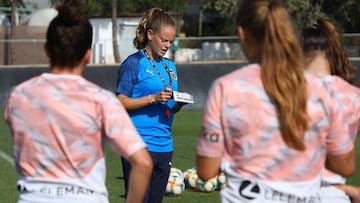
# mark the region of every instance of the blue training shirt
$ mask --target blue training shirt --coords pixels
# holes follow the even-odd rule
[[[138,109],[129,111],[128,112],[137,130],[147,145],[150,152],[169,152],[173,151],[173,139],[171,133],[171,129],[174,113],[174,107],[175,101],[171,99],[166,102],[160,102],[148,105]],[[118,76],[116,92],[118,94],[122,94],[132,98],[137,98],[147,96],[150,94],[155,94],[164,88],[162,80],[146,56],[143,50],[139,50],[139,51],[129,56],[120,66],[118,70]],[[162,77],[166,82],[166,86],[170,86],[170,77],[171,79],[171,89],[178,92],[178,78],[175,64],[170,60],[162,56],[160,61],[152,60]],[[171,77],[164,67],[161,60],[173,71],[176,76],[175,78]],[[170,117],[165,116],[167,107],[170,111]]]

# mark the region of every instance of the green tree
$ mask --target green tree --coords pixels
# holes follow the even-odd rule
[[[288,0],[287,2],[287,6],[290,14],[293,18],[295,25],[300,28],[307,25],[312,21],[310,20],[314,20],[317,18],[323,17],[327,17],[327,16],[323,11],[322,13],[322,8],[323,0],[319,0],[314,2],[301,0]]]
[[[202,26],[204,31],[202,31],[203,35],[232,35],[236,34],[235,23],[235,17],[238,6],[239,0],[200,0],[199,2],[202,11],[201,11],[204,15],[204,21]]]
[[[187,5],[187,0],[175,0],[171,1],[167,0],[117,0],[117,11],[120,16],[135,14],[145,13],[149,9],[153,7],[160,7],[169,12],[174,12],[182,14],[185,10]],[[112,1],[94,0],[85,0],[85,1],[89,15],[95,17],[111,17],[112,13]]]
[[[286,0],[285,2],[294,21],[295,25],[299,28],[306,25],[316,18],[323,17],[330,19],[334,23],[342,30],[345,32],[360,32],[360,0]],[[230,35],[234,34],[234,30],[236,10],[238,6],[237,3],[241,3],[241,0],[199,0],[200,4],[205,16],[209,15],[213,16],[210,20],[205,17],[203,29],[203,33],[209,32],[212,35]],[[209,31],[216,31],[216,33],[212,33]]]
[[[4,7],[9,6],[11,6],[11,0],[1,0],[0,2],[0,6]]]
[[[343,31],[350,32],[360,32],[359,21],[359,7],[360,1],[358,0],[324,0],[323,7],[323,9],[324,13],[328,14],[331,20],[337,24]]]
[[[238,0],[221,0],[209,1],[203,0],[202,3],[202,9],[206,10],[208,9],[217,11],[220,15],[221,17],[228,18],[233,18],[236,14],[236,10],[238,6]]]
[[[90,0],[85,0],[85,4],[87,13],[89,16],[96,17],[100,17],[102,16],[107,17],[111,17],[112,13],[111,4],[113,2],[109,1]]]
[[[287,5],[291,14],[293,17],[296,25],[299,27],[306,25],[313,20],[320,17],[325,17],[332,21],[338,28],[344,32],[360,32],[359,21],[359,8],[360,0],[310,0],[306,1],[300,0],[287,0]]]

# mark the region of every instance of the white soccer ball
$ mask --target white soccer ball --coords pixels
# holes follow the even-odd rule
[[[170,170],[170,172],[169,176],[175,176],[184,178],[183,173],[180,169],[172,167]]]
[[[189,175],[189,174],[196,173],[197,173],[197,171],[196,167],[194,167],[186,170],[182,173],[185,180],[186,179],[187,179]]]
[[[196,168],[195,167],[193,168],[187,169],[184,173],[183,171],[183,175],[186,188],[197,189],[197,183],[198,177]]]
[[[225,172],[221,172],[217,177],[217,186],[216,190],[220,190],[224,188],[225,187],[227,183],[226,182],[226,177],[224,173]]]
[[[170,175],[168,181],[166,188],[166,190],[165,195],[170,196],[177,196],[181,195],[184,191],[185,189],[185,185],[184,180],[182,176],[174,175]]]
[[[198,190],[202,192],[207,192],[207,193],[215,191],[217,187],[217,176],[213,178],[212,178],[207,181],[202,181],[199,177],[197,182]]]

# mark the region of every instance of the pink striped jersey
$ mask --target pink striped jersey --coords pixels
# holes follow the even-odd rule
[[[20,190],[19,200],[25,201],[46,202],[57,199],[61,202],[68,200],[72,202],[108,202],[108,194],[105,184],[105,143],[109,142],[111,147],[117,154],[127,158],[137,151],[146,147],[133,125],[126,111],[113,93],[103,89],[80,76],[44,73],[18,85],[11,91],[5,107],[5,118],[11,128],[14,145],[13,149],[18,177],[18,186]]]
[[[279,123],[274,102],[265,91],[261,79],[261,70],[259,64],[251,64],[217,79],[213,84],[209,92],[204,111],[200,133],[197,145],[197,155],[207,157],[222,157],[222,164],[221,168],[227,176],[228,185],[221,192],[223,202],[228,202],[252,200],[252,202],[279,202],[285,201],[319,202],[319,198],[316,192],[320,189],[321,171],[324,167],[326,153],[335,155],[350,152],[353,148],[353,144],[349,138],[347,129],[342,120],[338,105],[328,93],[323,80],[309,74],[305,74],[307,82],[308,100],[307,107],[309,118],[309,127],[305,134],[306,151],[298,151],[288,147],[283,140],[279,128]],[[305,201],[301,198],[310,198]],[[277,196],[280,200],[274,200]]]
[[[360,130],[360,88],[357,87],[350,84],[341,78],[337,76],[327,76],[323,78],[326,82],[330,88],[330,93],[340,101],[341,106],[341,110],[344,116],[344,121],[348,126],[348,127],[352,141],[355,142],[357,134]],[[341,184],[345,184],[346,180],[345,178],[330,171],[325,168],[324,177],[324,181],[328,183],[334,184],[336,183]]]

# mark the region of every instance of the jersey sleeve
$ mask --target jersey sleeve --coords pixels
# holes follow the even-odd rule
[[[344,120],[344,116],[341,110],[341,104],[339,100],[335,97],[334,96],[330,98],[331,105],[330,103],[329,107],[330,105],[330,110],[329,115],[331,124],[330,126],[328,135],[326,141],[326,146],[328,153],[328,154],[337,155],[349,152],[350,151],[354,148],[354,144],[351,138],[351,136],[349,130],[348,125],[345,124]],[[334,94],[330,92],[330,95],[334,95]]]
[[[135,84],[138,72],[138,67],[137,69],[138,64],[133,61],[135,60],[125,60],[124,63],[121,64],[118,70],[118,76],[117,81],[116,94],[123,94],[127,96],[131,96],[133,90],[134,84]]]
[[[222,89],[221,83],[216,80],[210,89],[206,102],[203,115],[200,132],[198,139],[197,148],[197,155],[207,157],[219,157],[223,156],[224,152],[224,135],[222,123],[221,118],[221,99],[223,94]]]

